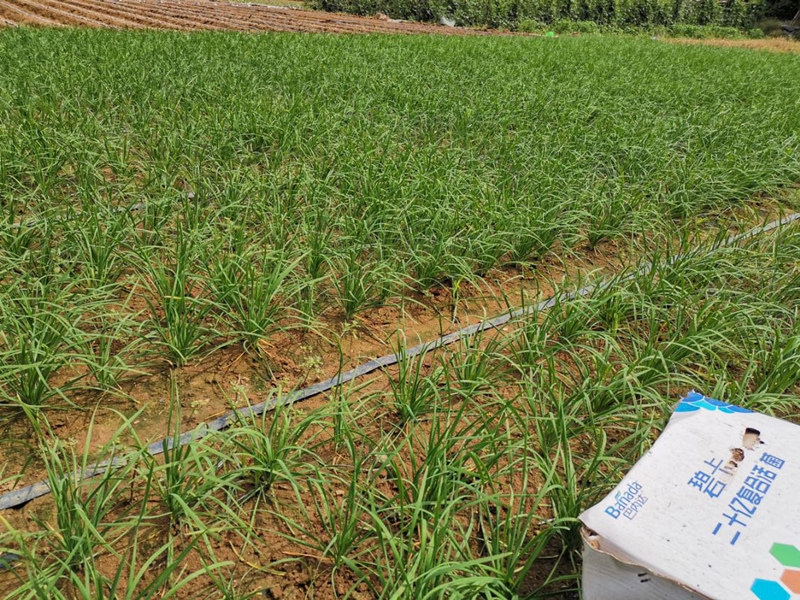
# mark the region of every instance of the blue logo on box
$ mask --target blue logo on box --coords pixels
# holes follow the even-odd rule
[[[622,516],[629,520],[633,520],[637,515],[639,511],[648,500],[641,492],[643,487],[638,481],[634,481],[628,484],[626,488],[616,492],[613,503],[607,507],[604,512],[610,516],[615,520]]]
[[[693,412],[701,410],[715,411],[728,414],[739,413],[751,413],[752,411],[741,407],[704,396],[696,392],[690,392],[687,396],[683,398],[674,411],[678,413],[689,412]]]

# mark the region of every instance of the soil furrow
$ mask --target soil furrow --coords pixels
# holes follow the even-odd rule
[[[71,25],[86,26],[94,28],[111,27],[113,26],[78,15],[73,14],[63,9],[41,4],[35,0],[14,0],[15,4],[22,6],[24,8],[36,13],[55,20],[66,25]]]
[[[78,0],[60,0],[64,3],[82,7],[88,10],[95,10],[99,8],[111,14],[116,15],[121,19],[134,23],[137,27],[146,28],[180,30],[190,30],[194,28],[184,23],[177,23],[170,19],[165,20],[164,18],[145,16],[141,11],[132,10],[118,2],[113,3],[113,8],[110,2],[97,2]]]
[[[301,32],[305,31],[314,32],[330,32],[331,28],[316,22],[301,23],[296,20],[285,18],[270,14],[262,15],[255,13],[250,13],[246,15],[234,13],[235,21],[230,22],[238,29],[254,31],[292,31]],[[163,6],[169,6],[171,10],[179,11],[183,14],[192,15],[208,14],[205,8],[185,8],[173,3],[158,2]],[[341,32],[356,32],[350,28],[336,28]],[[215,12],[216,18],[222,18]]]
[[[199,19],[195,17],[180,14],[174,11],[165,10],[159,3],[138,1],[128,2],[122,0],[117,5],[124,7],[128,10],[134,11],[140,14],[147,14],[150,18],[158,20],[168,20],[186,29],[219,30],[230,30],[231,28],[218,23],[211,19]]]
[[[192,7],[183,6],[181,3],[171,4],[159,2],[149,4],[155,9],[159,10],[163,14],[186,19],[195,23],[203,23],[212,24],[222,29],[242,31],[257,31],[258,29],[247,23],[236,19],[235,16],[228,14],[221,14],[215,10],[198,10]]]
[[[239,24],[247,24],[261,30],[267,29],[274,30],[311,31],[345,33],[354,33],[365,32],[362,23],[340,21],[340,19],[311,17],[303,11],[284,11],[267,9],[261,10],[251,6],[243,7],[212,4],[211,8],[217,14],[223,10],[239,18]],[[181,3],[168,0],[161,0],[158,5],[168,6],[185,10],[192,10],[195,14],[200,11],[206,12],[209,7],[194,2],[190,3]],[[372,31],[379,32],[388,32],[396,29],[382,26],[384,22],[376,21]]]
[[[120,28],[141,28],[142,26],[135,22],[116,16],[110,11],[100,11],[96,9],[67,1],[59,0],[36,0],[39,4],[55,9],[64,11],[81,18],[89,19],[96,22],[105,27]]]
[[[158,1],[159,6],[167,6],[172,9],[194,15],[207,15],[209,10],[218,18],[223,18],[220,13],[225,13],[227,19],[233,18],[238,27],[250,30],[261,31],[267,30],[288,31],[308,31],[309,29],[295,19],[283,18],[275,18],[273,14],[260,15],[251,11],[243,11],[235,10],[239,7],[230,7],[224,4],[224,8],[214,5],[206,6],[195,3],[185,3],[166,1]],[[324,32],[326,28],[314,24],[314,28]]]
[[[280,11],[269,12],[271,11],[253,10],[248,15],[248,19],[258,23],[266,23],[285,22],[292,23],[304,30],[315,29],[322,31],[347,33],[361,33],[366,32],[362,23],[333,19],[321,18],[304,14],[298,15],[293,15]],[[393,30],[376,21],[369,31],[375,32],[388,32]]]
[[[60,22],[43,16],[25,9],[5,0],[0,0],[0,14],[7,18],[13,18],[16,23],[27,24],[53,26],[61,26]]]

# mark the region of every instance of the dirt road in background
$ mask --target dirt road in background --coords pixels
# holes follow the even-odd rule
[[[744,39],[740,40],[730,39],[692,39],[679,38],[666,40],[673,43],[677,43],[695,45],[700,44],[727,47],[737,47],[778,52],[800,53],[800,42],[785,38],[751,39]]]

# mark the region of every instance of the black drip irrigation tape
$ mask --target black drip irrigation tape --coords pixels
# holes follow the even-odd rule
[[[147,451],[153,456],[162,454],[165,448],[170,449],[202,438],[213,432],[224,430],[243,416],[258,415],[274,410],[278,405],[287,406],[318,395],[382,368],[397,364],[401,357],[397,354],[390,354],[369,361],[333,377],[284,396],[275,396],[262,403],[230,412],[181,435],[162,439],[147,446]],[[625,282],[650,272],[655,264],[649,263],[621,278],[612,278],[566,293],[559,293],[531,306],[522,307],[458,330],[434,340],[422,343],[405,350],[404,355],[408,358],[451,344],[462,338],[470,337],[480,332],[500,327],[514,319],[551,308],[559,302],[585,296],[613,285]],[[0,510],[16,508],[49,493],[51,489],[46,481],[40,482],[0,495]],[[732,236],[709,247],[710,252],[765,233],[800,219],[800,213],[794,213],[766,224]],[[112,460],[100,461],[82,472],[69,474],[82,480],[101,474],[109,468],[116,468],[125,464],[126,458],[117,458]],[[671,264],[692,255],[688,253],[673,256],[667,263]],[[0,571],[11,558],[0,556]]]

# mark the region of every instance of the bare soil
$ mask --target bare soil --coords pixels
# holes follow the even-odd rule
[[[205,0],[0,0],[0,27],[19,25],[54,26],[80,26],[127,29],[218,30],[259,32],[264,31],[281,31],[335,33],[377,33],[467,35],[508,35],[508,32],[453,27],[393,20],[384,16],[366,17],[259,4]]]

